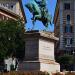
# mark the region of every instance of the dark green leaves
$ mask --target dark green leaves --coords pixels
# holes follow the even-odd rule
[[[22,52],[24,49],[23,44],[24,44],[24,34],[25,30],[24,27],[24,23],[23,25],[20,19],[17,21],[12,20],[0,21],[0,59],[2,59],[8,56],[15,54],[15,55],[19,53],[17,53],[19,49],[20,52],[20,49]],[[21,49],[22,49],[23,49],[22,51]],[[21,45],[23,46],[20,46]],[[19,56],[19,55],[18,54],[18,56]]]

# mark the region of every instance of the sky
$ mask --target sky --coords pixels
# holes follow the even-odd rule
[[[50,31],[53,32],[54,30],[54,24],[50,25],[49,24],[47,30],[44,25],[43,26],[42,22],[38,21],[35,22],[34,29],[33,27],[32,20],[31,21],[32,16],[33,16],[25,6],[25,4],[29,2],[29,0],[23,0],[22,3],[23,1],[23,6],[25,13],[27,21],[26,25],[25,23],[26,30],[31,30],[33,28],[34,31],[35,30],[42,30],[46,29],[46,31]],[[50,15],[51,13],[52,19],[53,20],[55,8],[56,4],[56,0],[47,0],[47,6],[49,13]]]

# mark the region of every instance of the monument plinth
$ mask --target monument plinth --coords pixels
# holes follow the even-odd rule
[[[47,32],[43,31],[29,31],[25,33],[25,60],[23,62],[19,63],[20,67],[19,65],[19,70],[32,71],[42,71],[53,72],[60,71],[60,65],[59,64],[55,62],[54,55],[54,43],[57,39],[58,41],[58,38],[54,37],[54,33]]]

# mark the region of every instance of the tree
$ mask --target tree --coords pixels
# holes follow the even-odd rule
[[[20,19],[17,20],[19,21],[10,20],[0,21],[0,60],[5,58],[14,54],[15,55],[17,56],[15,57],[20,57],[21,56],[21,57],[24,55],[22,53],[25,53],[23,52],[24,50],[24,31],[25,33],[24,25]],[[22,55],[19,54],[21,53],[22,54]]]
[[[23,59],[25,52],[25,42],[24,37],[25,29],[24,25],[20,19],[17,21],[18,24],[16,36],[16,46],[17,44],[16,51],[16,57],[19,58]]]
[[[64,68],[64,69],[68,70],[72,70],[74,68],[72,67],[75,62],[75,56],[74,55],[70,55],[66,54],[62,56],[60,56],[56,59],[58,63],[59,62],[62,68],[63,66]]]

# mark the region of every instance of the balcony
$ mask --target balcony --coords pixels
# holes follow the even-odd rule
[[[67,37],[65,38],[69,37],[73,37],[73,33],[67,32],[68,33],[64,33],[64,37]]]
[[[71,48],[72,46],[72,44],[68,44],[64,46],[67,48]]]

